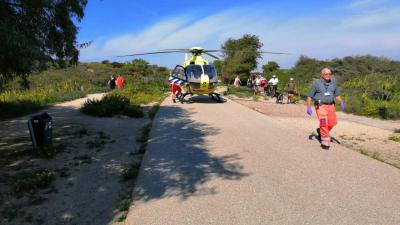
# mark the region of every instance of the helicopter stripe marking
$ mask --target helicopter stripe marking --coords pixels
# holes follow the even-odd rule
[[[169,79],[168,83],[171,84],[172,84],[182,85],[186,82],[181,79],[174,77],[171,76]]]

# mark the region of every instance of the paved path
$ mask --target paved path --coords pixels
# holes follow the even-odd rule
[[[329,152],[320,149],[317,142],[308,140],[308,134],[296,128],[281,124],[272,118],[244,107],[230,100],[222,104],[217,104],[204,97],[195,97],[197,103],[189,104],[172,104],[169,98],[163,103],[154,123],[150,141],[133,194],[134,200],[125,224],[322,224],[400,224],[400,170],[335,144]]]

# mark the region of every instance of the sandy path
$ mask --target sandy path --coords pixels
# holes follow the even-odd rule
[[[288,128],[287,124],[270,116],[266,116],[230,100],[223,104],[216,104],[207,98],[195,97],[197,103],[189,104],[172,104],[169,99],[163,102],[154,124],[148,149],[145,155],[133,195],[134,200],[127,218],[126,224],[291,224],[400,224],[398,188],[400,184],[400,173],[398,169],[365,156],[339,145],[334,145],[330,151],[323,151],[315,141],[308,140],[308,134],[295,126]]]
[[[3,204],[0,204],[0,209],[10,208],[18,210],[16,218],[7,224],[37,224],[56,225],[60,224],[99,225],[112,224],[119,201],[131,192],[132,182],[121,182],[121,171],[131,162],[132,158],[131,154],[137,149],[136,138],[140,133],[140,129],[147,123],[149,119],[111,118],[97,118],[84,115],[78,110],[87,98],[83,98],[59,104],[46,110],[54,119],[54,140],[66,145],[65,150],[50,160],[28,157],[18,158],[2,166],[2,171],[11,174],[38,168],[67,171],[68,177],[57,177],[50,190],[39,191],[35,196],[45,201],[37,205],[29,203],[29,197],[14,199],[11,190],[0,181],[0,188],[4,187],[1,194]],[[6,143],[0,146],[0,150],[9,144],[6,144],[14,139],[25,140],[13,144],[18,147],[24,144],[29,146],[29,133],[27,129],[27,122],[28,116],[7,121],[0,122],[0,143]],[[101,98],[104,94],[88,95],[88,98]],[[99,146],[89,148],[88,141]],[[84,134],[79,137],[79,130],[85,130]],[[3,180],[7,185],[7,180]]]

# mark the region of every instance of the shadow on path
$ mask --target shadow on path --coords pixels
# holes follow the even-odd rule
[[[206,104],[219,104],[224,103],[227,101],[224,97],[220,96],[221,102],[218,102],[214,99],[213,99],[207,95],[194,95],[192,96],[188,95],[185,99],[184,104],[193,104],[197,103]]]
[[[217,135],[220,131],[203,123],[196,122],[189,118],[190,113],[196,113],[178,107],[170,106],[162,106],[154,123],[151,137],[145,157],[141,168],[141,172],[136,183],[133,195],[133,199],[137,201],[148,201],[161,198],[177,196],[184,200],[195,195],[201,195],[216,194],[218,190],[214,187],[205,187],[205,183],[214,179],[238,180],[248,175],[242,171],[242,167],[238,162],[241,158],[236,154],[221,156],[215,156],[219,149],[213,149],[210,142],[206,140],[207,136]]]

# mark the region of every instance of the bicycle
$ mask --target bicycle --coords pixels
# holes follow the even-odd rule
[[[273,96],[272,95],[273,91],[273,87],[272,84],[268,84],[267,89],[266,87],[265,92],[267,96],[270,96],[275,97]]]
[[[283,104],[284,95],[282,90],[281,92],[275,92],[276,99],[276,103],[279,104]]]

